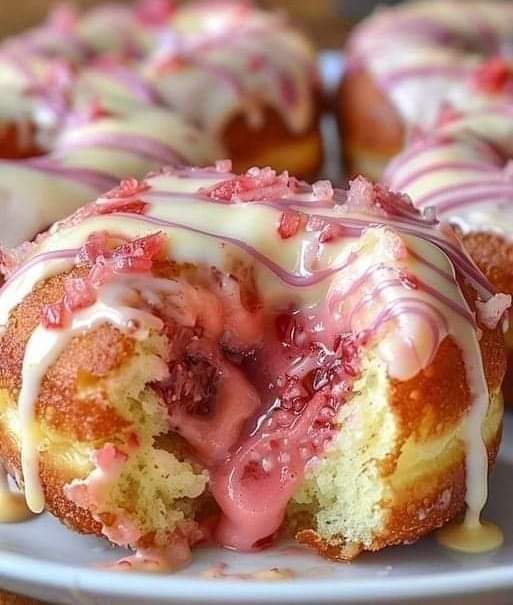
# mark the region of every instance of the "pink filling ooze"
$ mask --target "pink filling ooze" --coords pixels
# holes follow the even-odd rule
[[[182,435],[193,447],[197,456],[210,470],[212,492],[223,513],[217,532],[217,539],[224,546],[249,551],[268,544],[281,525],[287,504],[302,480],[308,464],[321,456],[335,434],[333,423],[339,408],[346,400],[358,371],[358,347],[351,339],[335,336],[335,330],[326,324],[331,314],[323,311],[309,314],[298,311],[279,314],[272,313],[263,320],[259,310],[251,312],[244,308],[237,293],[238,310],[234,310],[235,298],[231,282],[228,304],[212,304],[211,292],[198,297],[205,302],[205,309],[196,307],[195,322],[187,327],[168,324],[168,333],[173,345],[168,379],[154,386],[168,404],[171,429]],[[202,319],[208,312],[211,324],[223,326],[218,332],[206,330]],[[217,291],[222,300],[226,295],[222,283]],[[220,321],[213,322],[214,311],[221,314]],[[224,321],[222,314],[228,310],[229,314]]]
[[[221,545],[250,551],[268,544],[282,523],[287,504],[302,480],[308,464],[322,456],[335,433],[334,421],[339,408],[346,400],[358,371],[358,345],[348,338],[339,335],[325,302],[318,309],[262,310],[257,301],[249,308],[243,304],[239,281],[212,271],[211,277],[200,285],[193,285],[179,278],[175,280],[176,291],[167,304],[153,311],[163,319],[170,343],[168,379],[153,385],[167,403],[171,429],[184,437],[210,471],[212,492],[223,513],[216,536]],[[113,249],[102,234],[93,235],[80,252],[78,260],[90,266],[89,275],[81,281],[70,280],[63,299],[43,312],[43,321],[48,328],[64,327],[74,311],[94,303],[97,288],[124,273],[148,273],[150,280],[153,263],[163,249],[164,237],[158,233],[139,240],[122,243]],[[256,196],[264,200],[291,185],[289,179],[268,170],[251,173],[203,193],[228,201]],[[127,203],[134,212],[145,212],[143,207],[132,207],[141,184],[127,181],[105,204],[112,213]],[[281,238],[293,237],[304,226],[302,214],[285,212],[277,228]],[[126,536],[111,536],[118,542],[126,542]],[[328,233],[327,242],[340,234]],[[76,498],[93,495],[75,493]]]
[[[242,550],[253,550],[269,545],[282,524],[287,504],[302,481],[308,464],[321,457],[335,434],[334,420],[341,405],[346,401],[358,371],[358,347],[350,338],[332,337],[332,331],[323,326],[322,318],[329,314],[296,312],[276,315],[263,345],[247,365],[247,372],[253,375],[262,402],[258,419],[225,460],[211,471],[211,489],[223,513],[217,532],[217,540],[226,547]]]

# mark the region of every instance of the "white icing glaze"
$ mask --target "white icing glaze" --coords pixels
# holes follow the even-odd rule
[[[465,232],[485,229],[510,238],[513,233],[513,182],[510,169],[505,160],[513,154],[513,111],[507,106],[492,107],[470,112],[440,127],[429,135],[415,142],[391,162],[385,173],[385,180],[392,188],[406,192],[418,208],[434,207],[441,218],[455,223]]]
[[[133,115],[117,118],[100,120],[83,126],[66,129],[57,140],[53,153],[42,159],[13,162],[0,159],[0,206],[1,240],[4,245],[13,246],[27,239],[31,239],[35,234],[111,187],[127,174],[140,176],[165,164],[194,163],[203,164],[215,157],[223,157],[223,148],[207,135],[201,133],[174,113],[155,108],[146,108]]]
[[[504,540],[503,534],[499,527],[489,522],[477,523],[469,524],[466,519],[464,523],[451,523],[437,531],[437,536],[438,542],[450,549],[466,553],[477,554],[491,551],[500,547]]]
[[[282,16],[255,11],[247,4],[217,2],[208,10],[201,10],[193,4],[185,5],[172,20],[176,30],[172,36],[164,36],[161,46],[149,60],[146,70],[148,77],[160,91],[164,99],[193,120],[198,120],[211,130],[219,133],[233,114],[243,111],[257,128],[261,120],[260,110],[266,105],[275,108],[294,132],[302,132],[311,121],[314,108],[310,91],[311,83],[310,78],[316,68],[313,51],[307,40],[287,25]],[[184,66],[175,65],[166,71],[165,66],[174,62]],[[207,99],[202,93],[206,86],[210,91]]]

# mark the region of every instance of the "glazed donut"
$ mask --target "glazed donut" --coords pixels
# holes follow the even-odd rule
[[[215,0],[178,7],[165,0],[144,0],[135,6],[109,5],[94,9],[82,16],[65,7],[55,11],[43,25],[4,42],[0,49],[0,82],[7,90],[8,96],[0,102],[0,157],[12,159],[53,152],[56,136],[76,113],[90,112],[91,107],[108,114],[131,116],[142,109],[157,108],[175,112],[212,138],[237,159],[237,168],[244,170],[251,166],[273,164],[285,170],[285,164],[300,175],[315,175],[321,161],[321,142],[318,124],[320,95],[314,52],[306,37],[288,24],[283,16],[259,10],[245,0],[233,2]],[[143,177],[147,166],[134,173],[128,165],[122,173]],[[225,155],[209,157],[211,162]]]
[[[3,256],[8,279],[0,292],[0,459],[24,490],[32,511],[48,510],[74,530],[106,536],[113,543],[138,549],[121,566],[166,569],[186,562],[193,545],[213,535],[219,544],[241,550],[264,548],[285,528],[299,541],[334,559],[350,559],[360,552],[413,541],[455,517],[467,505],[467,523],[476,529],[486,496],[488,463],[494,460],[499,442],[502,413],[500,386],[505,367],[501,320],[510,300],[497,294],[470,260],[449,228],[414,210],[408,199],[358,178],[347,192],[334,190],[327,180],[310,185],[267,168],[236,176],[227,160],[211,168],[166,169],[139,182],[132,178],[54,226],[36,241]]]
[[[500,55],[506,55],[513,41],[513,4],[509,2],[470,0],[463,3],[455,0],[443,0],[436,3],[436,11],[428,0],[419,0],[380,10],[360,24],[350,38],[347,49],[348,66],[338,99],[338,108],[343,136],[346,169],[349,174],[363,174],[375,179],[380,178],[388,161],[401,150],[409,137],[419,129],[426,131],[435,125],[446,110],[469,111],[505,100],[511,103],[511,87],[505,85],[505,70]]]

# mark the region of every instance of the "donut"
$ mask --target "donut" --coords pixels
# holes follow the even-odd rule
[[[345,191],[335,190],[327,180],[309,184],[266,167],[237,175],[228,161],[221,161],[211,168],[167,168],[142,180],[130,179],[51,227],[34,241],[2,254],[7,281],[0,291],[0,461],[23,489],[31,511],[47,510],[73,530],[100,536],[136,551],[117,564],[122,568],[169,570],[189,562],[194,545],[211,540],[231,549],[250,551],[267,547],[284,532],[327,557],[338,560],[413,541],[454,519],[467,506],[465,525],[476,531],[486,498],[487,478],[499,445],[502,415],[501,382],[505,369],[502,317],[509,304],[477,269],[449,227],[415,210],[407,198],[359,178]]]
[[[320,89],[314,52],[307,38],[289,24],[284,16],[260,10],[248,2],[206,1],[178,7],[163,0],[145,0],[133,6],[109,4],[79,15],[69,7],[59,7],[42,25],[7,40],[0,47],[0,172],[11,175],[0,190],[0,210],[3,221],[16,226],[6,234],[8,245],[18,244],[107,190],[127,174],[139,178],[163,165],[204,165],[231,154],[238,159],[234,165],[241,172],[254,165],[274,165],[283,170],[286,165],[301,177],[316,174],[322,158],[319,125]],[[20,226],[17,213],[21,200],[34,200],[30,220]],[[56,196],[53,191],[57,174],[59,182]],[[48,205],[52,210],[40,216]]]
[[[357,26],[347,45],[347,70],[340,89],[337,104],[343,139],[346,170],[352,175],[360,173],[379,180],[389,160],[403,149],[405,143],[419,130],[427,131],[452,111],[473,111],[485,106],[511,101],[511,88],[504,85],[507,74],[501,55],[506,55],[513,38],[513,5],[509,2],[470,0],[463,3],[453,0],[438,1],[434,11],[432,2],[419,0],[392,7],[380,9]]]

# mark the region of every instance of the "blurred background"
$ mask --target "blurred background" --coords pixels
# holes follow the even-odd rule
[[[341,42],[353,23],[370,12],[376,4],[393,4],[393,0],[321,0],[260,0],[259,4],[268,7],[276,7],[285,9],[292,15],[294,19],[310,32],[320,47],[333,48],[340,46]],[[38,23],[52,6],[62,4],[62,0],[0,0],[0,36],[4,36],[21,30],[29,25]],[[85,7],[100,3],[106,0],[70,0],[69,3],[81,7]]]

